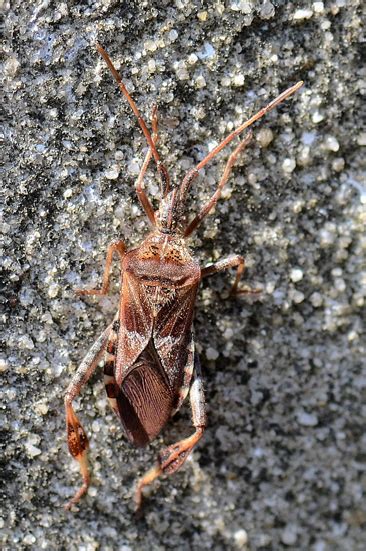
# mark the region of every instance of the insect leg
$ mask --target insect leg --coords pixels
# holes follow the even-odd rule
[[[195,358],[195,366],[193,376],[193,380],[190,391],[190,399],[192,414],[192,419],[195,430],[194,434],[164,449],[159,455],[158,461],[138,482],[135,494],[136,511],[141,508],[143,496],[142,491],[145,486],[149,485],[158,477],[163,474],[169,475],[174,473],[183,465],[190,453],[201,438],[206,426],[206,421],[205,400],[200,365],[197,355]]]
[[[67,438],[69,450],[72,456],[79,462],[83,483],[72,499],[65,505],[65,509],[69,510],[73,505],[77,503],[80,499],[87,491],[90,481],[90,477],[87,457],[88,439],[84,430],[74,411],[72,404],[73,400],[79,395],[82,388],[89,379],[95,370],[107,344],[109,334],[113,325],[113,322],[100,336],[87,353],[73,377],[67,389],[65,396],[66,423],[67,431]]]
[[[230,268],[237,267],[236,276],[233,284],[229,293],[230,296],[241,294],[257,294],[261,292],[261,289],[247,287],[238,288],[238,285],[245,268],[245,261],[243,257],[239,255],[232,255],[202,269],[201,274],[201,278],[206,277]]]
[[[88,290],[78,289],[74,291],[78,295],[104,295],[108,293],[109,287],[109,278],[112,260],[114,251],[118,253],[122,259],[126,251],[126,247],[123,241],[117,241],[110,244],[107,251],[106,263],[104,272],[103,276],[103,280],[101,289],[90,289]]]
[[[144,189],[143,180],[149,164],[153,155],[151,147],[150,147],[147,153],[143,164],[136,183],[136,192],[139,200],[144,210],[152,225],[156,225],[155,215],[153,207]],[[152,138],[155,145],[158,140],[158,128],[157,111],[157,107],[158,106],[154,105],[152,111],[152,123],[153,133]]]
[[[215,192],[209,200],[203,207],[199,213],[189,224],[185,231],[184,236],[187,237],[198,227],[201,222],[209,213],[216,204],[221,195],[222,190],[228,180],[234,164],[239,154],[247,145],[250,141],[252,137],[252,133],[253,132],[249,131],[248,135],[242,140],[231,154],[227,162],[223,175]]]

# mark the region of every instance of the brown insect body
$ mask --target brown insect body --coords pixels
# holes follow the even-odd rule
[[[113,371],[113,380],[107,379],[107,393],[113,408],[121,420],[128,437],[135,445],[144,446],[156,437],[172,414],[178,409],[187,393],[193,370],[194,344],[192,332],[193,310],[201,273],[199,265],[190,255],[183,238],[174,234],[168,235],[157,231],[149,235],[139,247],[128,252],[123,259],[118,331],[116,337],[118,355],[113,357],[113,370],[108,366],[107,377]]]
[[[195,353],[192,327],[195,299],[201,279],[228,268],[236,268],[236,275],[230,295],[259,291],[247,288],[239,288],[239,281],[244,270],[244,257],[233,255],[202,268],[190,253],[186,240],[216,204],[237,157],[250,141],[251,132],[241,141],[230,155],[217,189],[193,220],[187,223],[185,207],[188,190],[201,169],[238,135],[302,86],[302,81],[288,89],[232,132],[186,175],[179,187],[171,189],[167,170],[161,161],[156,146],[158,138],[157,111],[155,105],[152,114],[152,136],[106,52],[98,44],[97,48],[104,59],[137,118],[149,147],[136,184],[137,195],[153,229],[140,246],[128,252],[122,240],[109,245],[101,289],[78,290],[79,295],[105,295],[109,288],[109,275],[114,252],[119,254],[121,269],[121,285],[119,309],[115,319],[99,337],[84,358],[67,389],[65,397],[66,418],[69,452],[79,462],[83,481],[82,485],[65,507],[69,510],[85,494],[91,481],[87,460],[88,438],[73,408],[73,402],[96,368],[103,354],[107,352],[104,369],[105,386],[110,404],[121,422],[130,441],[137,446],[144,446],[156,437],[169,419],[179,408],[189,391],[193,425],[196,430],[192,435],[162,450],[155,466],[139,480],[135,495],[137,509],[141,506],[143,488],[162,474],[171,474],[181,467],[203,434],[206,424],[205,401],[198,357]],[[161,196],[159,209],[155,212],[143,186],[143,179],[152,157],[156,164],[161,182]]]

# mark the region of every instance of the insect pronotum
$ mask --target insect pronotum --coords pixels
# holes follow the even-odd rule
[[[229,268],[236,268],[236,276],[230,291],[231,295],[259,291],[238,286],[244,270],[244,257],[233,255],[202,268],[191,254],[186,241],[216,204],[229,177],[236,159],[252,138],[251,130],[231,153],[216,191],[191,221],[187,221],[185,208],[188,190],[201,169],[238,135],[299,89],[304,82],[299,82],[285,91],[232,132],[190,171],[186,175],[179,186],[171,187],[169,176],[157,150],[158,131],[157,108],[152,109],[151,133],[105,50],[98,44],[97,49],[103,58],[135,115],[149,147],[136,183],[137,195],[151,225],[151,231],[138,247],[128,251],[123,241],[113,242],[108,248],[102,285],[100,289],[76,290],[79,295],[105,295],[109,289],[109,277],[113,254],[117,253],[120,259],[121,281],[119,308],[113,321],[98,338],[81,363],[66,391],[65,400],[68,447],[72,456],[79,462],[83,483],[64,508],[69,509],[86,493],[90,482],[90,474],[87,460],[88,438],[71,404],[92,375],[105,352],[104,376],[107,395],[112,408],[120,420],[130,442],[137,446],[145,446],[155,438],[189,393],[194,431],[192,435],[162,450],[155,465],[138,481],[135,493],[136,509],[140,508],[142,501],[142,489],[163,474],[172,474],[181,467],[203,434],[206,424],[205,402],[199,361],[194,346],[192,322],[196,295],[200,282],[203,278]],[[155,211],[145,191],[143,182],[146,171],[153,157],[161,182],[161,194],[159,208]]]

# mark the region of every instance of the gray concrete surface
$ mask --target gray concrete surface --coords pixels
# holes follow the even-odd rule
[[[2,361],[3,510],[0,527],[4,549],[103,551],[158,550],[243,550],[360,551],[364,549],[366,514],[364,493],[365,453],[365,330],[364,326],[366,197],[363,149],[366,141],[361,112],[366,83],[361,61],[362,0],[318,2],[222,1],[208,3],[184,0],[136,3],[107,0],[84,2],[5,2],[6,54],[4,59],[6,128],[4,217],[3,221],[6,351]],[[197,303],[196,332],[206,383],[209,425],[204,439],[180,473],[154,485],[147,500],[144,519],[134,520],[132,498],[135,479],[151,465],[161,447],[191,433],[188,404],[147,450],[132,450],[108,406],[99,369],[79,400],[80,416],[91,439],[92,487],[75,512],[66,514],[61,507],[79,484],[79,473],[67,450],[64,431],[63,393],[82,356],[115,313],[118,299],[118,271],[116,266],[111,296],[100,300],[75,297],[73,288],[97,284],[101,278],[107,244],[122,236],[132,248],[149,230],[134,193],[134,180],[147,146],[129,110],[94,48],[96,38],[109,50],[145,117],[155,101],[159,103],[161,126],[160,150],[175,182],[227,133],[282,90],[303,78],[304,89],[254,127],[256,138],[241,158],[219,205],[191,242],[203,264],[234,252],[247,256],[246,282],[265,287],[261,297],[221,300],[234,274],[219,275],[204,283]],[[193,188],[190,202],[192,214],[209,195],[221,175],[230,147],[205,169]],[[157,177],[152,167],[147,180],[148,193],[157,196]]]

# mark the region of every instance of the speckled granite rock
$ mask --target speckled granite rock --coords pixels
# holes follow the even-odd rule
[[[184,0],[152,2],[11,2],[4,1],[7,37],[4,65],[6,99],[6,166],[3,229],[6,311],[4,315],[6,351],[2,361],[3,446],[4,505],[0,527],[4,549],[103,551],[232,549],[257,550],[363,551],[366,514],[362,485],[365,469],[365,330],[364,326],[366,217],[365,166],[362,148],[366,142],[360,110],[366,82],[361,62],[362,0],[318,2],[233,1],[205,3]],[[80,415],[91,438],[92,488],[75,513],[65,513],[61,506],[79,483],[77,467],[67,453],[64,434],[63,393],[82,356],[113,315],[117,304],[117,269],[112,295],[101,300],[76,298],[72,289],[100,282],[107,243],[119,236],[135,246],[147,231],[147,225],[132,188],[147,145],[93,46],[97,37],[122,70],[126,84],[147,117],[155,100],[159,105],[162,132],[159,146],[175,182],[226,134],[268,100],[299,79],[306,80],[304,89],[254,127],[256,138],[241,159],[216,210],[191,242],[203,264],[233,252],[245,254],[248,266],[246,281],[266,288],[258,299],[220,300],[231,276],[219,275],[203,285],[197,307],[196,330],[206,382],[209,422],[205,438],[180,474],[154,485],[142,521],[134,520],[131,497],[135,478],[150,466],[161,446],[190,432],[188,405],[147,450],[132,450],[107,405],[100,370],[82,394]],[[204,171],[192,190],[192,212],[210,195],[223,169],[230,147]],[[152,195],[157,193],[156,173],[151,169],[146,186]]]

